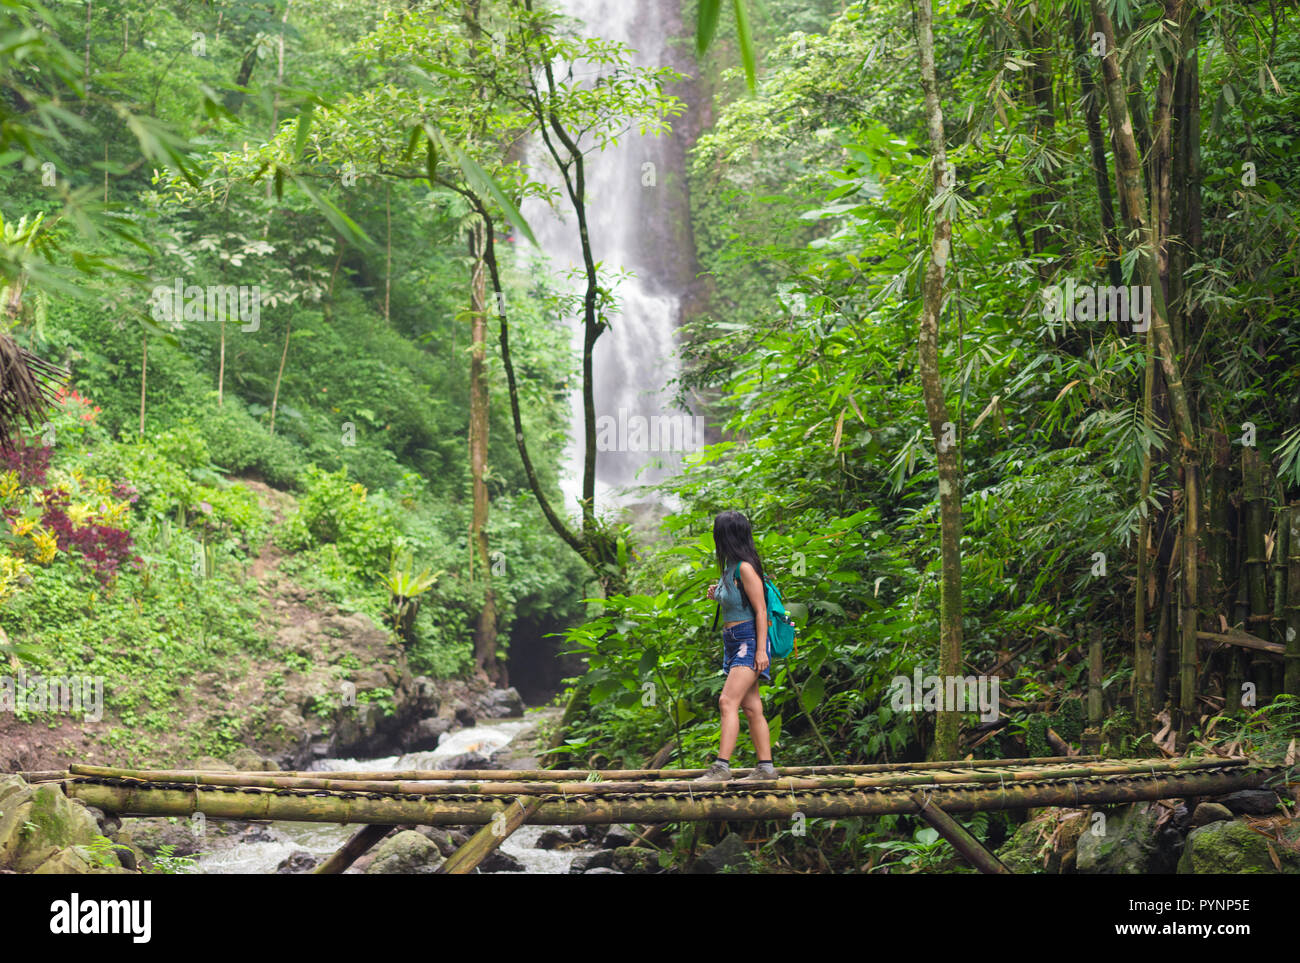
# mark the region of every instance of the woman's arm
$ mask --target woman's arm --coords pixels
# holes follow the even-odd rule
[[[762,655],[766,661],[766,649],[768,636],[767,629],[768,619],[765,602],[765,590],[752,564],[743,561],[740,567],[741,582],[755,614],[755,625],[757,640],[757,655]]]

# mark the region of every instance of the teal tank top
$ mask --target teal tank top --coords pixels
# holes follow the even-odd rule
[[[746,621],[754,619],[753,611],[747,604],[742,585],[732,578],[738,563],[734,560],[729,560],[717,585],[715,596],[720,605],[722,623]]]

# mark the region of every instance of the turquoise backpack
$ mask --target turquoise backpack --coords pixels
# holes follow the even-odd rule
[[[769,659],[785,658],[791,655],[795,648],[796,634],[796,627],[783,605],[782,596],[772,580],[768,577],[765,581],[765,602],[768,614],[768,643],[767,648]],[[739,562],[732,575],[733,581],[739,586]],[[747,595],[742,591],[742,598],[746,607],[751,607]],[[718,619],[715,613],[715,628]]]

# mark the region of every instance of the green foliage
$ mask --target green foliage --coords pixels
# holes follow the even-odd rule
[[[364,486],[348,480],[348,471],[326,472],[312,465],[305,471],[302,495],[296,511],[284,524],[279,536],[286,549],[304,549],[330,544],[336,547],[348,574],[360,577],[362,573],[379,571],[393,553],[399,538],[399,527],[394,507],[382,498],[371,499]]]

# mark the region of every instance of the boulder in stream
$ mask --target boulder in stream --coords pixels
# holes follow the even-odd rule
[[[413,830],[404,830],[384,840],[375,851],[375,857],[366,870],[367,874],[394,874],[403,875],[436,873],[443,863],[443,857],[434,843],[422,834]]]
[[[275,871],[276,874],[295,874],[310,873],[320,861],[317,856],[302,850],[296,850],[278,864]]]

